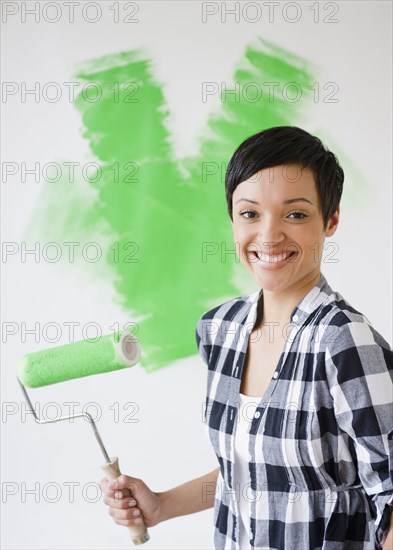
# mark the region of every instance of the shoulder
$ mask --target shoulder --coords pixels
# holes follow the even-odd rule
[[[339,292],[333,292],[325,303],[323,308],[324,312],[322,322],[326,328],[324,337],[324,341],[328,347],[336,351],[352,347],[375,345],[379,346],[387,350],[391,349],[388,343],[372,324],[365,314],[354,308]]]
[[[390,375],[393,368],[393,355],[390,345],[375,328],[364,314],[350,305],[338,292],[331,294],[324,305],[325,313],[322,323],[324,327],[320,350],[323,354],[327,377],[332,385],[340,385],[355,379],[364,381],[371,375],[382,375],[383,384],[391,384]]]
[[[260,291],[257,291],[252,293],[239,296],[228,300],[208,310],[198,319],[196,327],[197,340],[202,337],[205,344],[211,336],[217,332],[221,325],[229,323],[235,324],[242,324],[245,320],[252,306],[257,302]]]
[[[240,322],[243,318],[245,312],[248,312],[253,303],[258,299],[259,291],[230,299],[205,312],[200,318],[200,320],[209,320],[213,319]]]

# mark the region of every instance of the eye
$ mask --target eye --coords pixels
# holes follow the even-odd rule
[[[298,211],[292,212],[287,217],[294,216],[292,219],[300,219],[298,220],[306,219],[308,216],[305,212]]]
[[[248,210],[241,212],[240,215],[242,217],[245,219],[253,219],[255,212]],[[245,216],[245,214],[249,214],[252,216]]]

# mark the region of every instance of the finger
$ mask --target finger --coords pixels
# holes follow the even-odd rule
[[[111,481],[106,478],[103,478],[99,483],[101,489],[103,493],[108,494],[113,494],[116,489],[114,485],[112,489],[111,486]]]
[[[136,508],[134,509],[123,510],[111,508],[109,508],[108,512],[113,518],[121,520],[132,520],[142,516],[141,515],[140,510]]]
[[[101,485],[102,490],[108,494],[118,491],[122,491],[128,489],[131,493],[135,492],[139,490],[139,486],[136,479],[123,475],[121,475],[116,478],[109,480],[105,478],[100,482],[100,487]]]
[[[119,492],[120,486],[119,488],[119,483],[116,479],[114,480],[108,480],[107,478],[103,478],[100,482],[100,486],[102,491],[109,496],[113,497],[115,493],[115,492]]]
[[[135,525],[139,525],[141,522],[140,518],[135,519],[137,520],[128,520],[114,519],[115,523],[119,525],[127,527],[131,527]]]
[[[136,478],[132,478],[128,476],[122,474],[117,479],[112,480],[115,484],[117,491],[126,491],[126,496],[132,496],[135,498],[140,491],[142,486],[142,481]],[[109,486],[113,489],[113,484]],[[131,492],[129,495],[127,491]]]
[[[121,500],[125,498],[129,498],[133,495],[125,490],[120,488],[118,483],[116,482],[112,483],[110,482],[105,485],[106,484],[104,484],[102,489],[104,494],[113,499],[117,501]]]
[[[113,508],[122,509],[128,509],[136,506],[137,502],[133,499],[117,499],[106,496],[105,496],[103,500],[105,504]]]

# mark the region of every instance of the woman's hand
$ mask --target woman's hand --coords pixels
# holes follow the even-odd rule
[[[144,523],[146,527],[151,527],[156,525],[160,522],[161,514],[161,501],[160,496],[149,489],[149,488],[142,480],[125,475],[121,475],[117,478],[112,480],[105,478],[101,480],[100,485],[104,495],[104,503],[109,506],[108,511],[117,524],[128,527]],[[124,498],[121,491],[123,489],[129,489],[132,496]]]

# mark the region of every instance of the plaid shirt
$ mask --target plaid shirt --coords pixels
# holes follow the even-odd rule
[[[249,485],[241,488],[234,478],[234,438],[239,408],[239,391],[249,338],[256,321],[258,300],[263,290],[230,300],[202,315],[197,324],[196,339],[200,355],[208,367],[207,391],[204,416],[209,436],[220,466],[215,495],[214,516],[214,543],[216,549],[239,549],[239,498],[247,499],[249,509],[250,548],[285,550],[317,550],[380,549],[388,528],[393,497],[393,417],[392,352],[388,344],[364,316],[349,305],[339,293],[333,292],[322,274],[319,282],[293,310],[283,352],[267,389],[256,409],[249,426]]]

